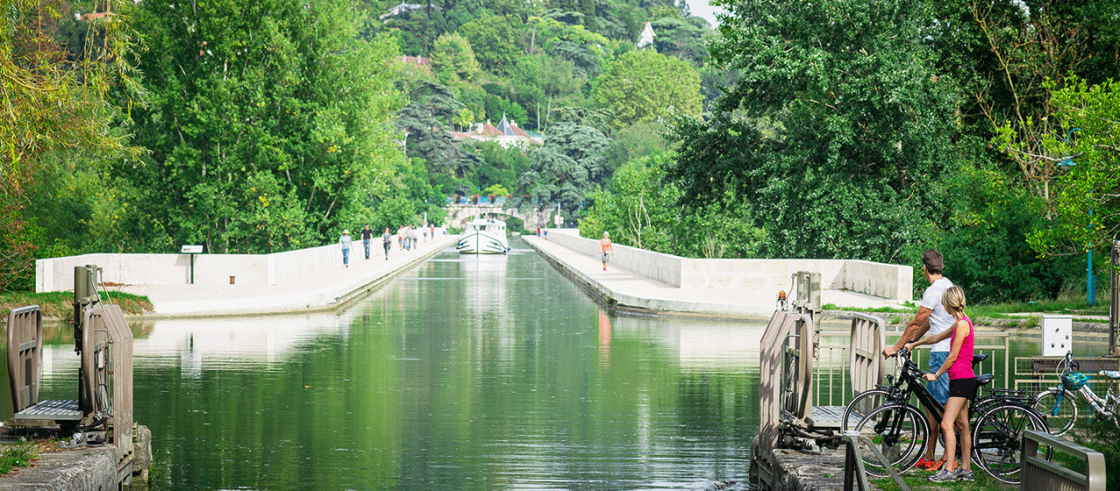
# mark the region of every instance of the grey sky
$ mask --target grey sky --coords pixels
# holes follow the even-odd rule
[[[718,12],[722,12],[722,9],[709,5],[708,0],[687,0],[691,14],[706,19],[713,27],[717,25],[716,16]]]

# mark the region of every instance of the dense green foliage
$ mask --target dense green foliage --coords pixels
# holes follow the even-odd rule
[[[1120,127],[1120,85],[1112,81],[1090,86],[1085,79],[1070,77],[1067,86],[1052,92],[1052,104],[1056,107],[1057,125],[1067,137],[1052,133],[1041,143],[1047,154],[1064,156],[1054,164],[1064,169],[1054,181],[1056,193],[1051,203],[1054,218],[1048,227],[1036,227],[1029,238],[1032,247],[1044,253],[1080,253],[1090,248],[1109,247],[1120,231]],[[1006,126],[1001,136],[1008,146],[1024,146]]]
[[[281,251],[335,240],[339,228],[388,227],[443,217],[439,205],[452,196],[512,194],[511,205],[540,209],[556,203],[567,225],[578,224],[589,237],[608,229],[619,243],[696,257],[838,257],[915,264],[922,249],[937,247],[946,254],[947,274],[979,301],[1053,297],[1068,283],[1083,283],[1085,249],[1103,250],[1120,230],[1116,203],[1118,97],[1110,80],[1120,77],[1120,31],[1112,2],[871,0],[809,2],[719,1],[727,12],[715,33],[681,1],[557,0],[541,3],[438,0],[389,12],[393,4],[318,0],[302,4],[224,0],[190,5],[161,0],[113,4],[111,22],[74,21],[69,9],[94,10],[94,2],[0,0],[10,14],[0,19],[4,99],[15,110],[2,113],[4,184],[0,197],[0,252],[18,268],[0,275],[26,287],[31,257],[98,251],[169,251],[184,243],[205,243],[212,251]],[[499,140],[491,133],[501,121],[544,142]],[[647,21],[656,34],[652,45],[638,50],[635,41]]]
[[[530,167],[518,180],[519,194],[529,196],[532,201],[526,200],[521,206],[542,208],[556,201],[565,220],[571,223],[583,204],[584,196],[593,191],[595,183],[602,179],[607,169],[604,154],[608,141],[601,132],[593,128],[567,123],[562,123],[553,127],[544,146],[532,154]]]
[[[347,1],[317,1],[311,7],[280,1],[243,2],[231,0],[189,6],[176,2],[146,1],[136,22],[137,29],[145,33],[149,48],[140,59],[151,95],[148,107],[133,112],[138,142],[150,152],[142,162],[128,170],[138,178],[130,181],[146,199],[135,204],[143,218],[155,220],[167,236],[148,237],[150,246],[200,242],[213,252],[265,252],[317,245],[370,218],[369,203],[393,187],[392,163],[401,156],[392,142],[396,133],[384,124],[401,105],[401,97],[391,89],[397,74],[388,60],[397,54],[391,39],[380,37],[370,43],[356,39],[356,23]]]
[[[639,123],[652,122],[668,114],[671,109],[693,116],[700,116],[701,103],[699,75],[685,61],[650,51],[635,51],[624,54],[612,62],[606,72],[600,76],[591,96],[603,107],[615,115],[611,124],[620,129]]]
[[[952,161],[950,138],[955,95],[933,70],[930,52],[919,43],[923,36],[919,2],[823,2],[775,13],[768,2],[738,2],[732,11],[745,29],[722,28],[720,37],[712,46],[713,58],[729,62],[745,75],[720,102],[720,111],[740,110],[745,118],[773,117],[780,129],[773,137],[717,119],[709,123],[679,121],[674,135],[682,146],[680,158],[668,169],[668,178],[682,181],[683,201],[691,205],[711,201],[729,191],[757,204],[760,215],[766,217],[768,253],[780,257],[858,257],[875,261],[898,262],[910,257],[942,194],[938,181]]]
[[[1062,77],[1094,67],[1116,74],[1116,62],[1090,61],[1096,48],[1112,54],[1115,29],[1088,17],[1105,3],[1062,5],[1040,2],[997,2],[985,7],[966,2],[836,0],[776,8],[773,1],[724,2],[727,13],[710,45],[711,63],[702,69],[703,79],[718,80],[707,68],[734,69],[743,76],[729,81],[704,118],[675,115],[666,136],[677,148],[675,157],[664,161],[664,176],[648,182],[641,193],[622,185],[630,170],[622,169],[615,178],[613,195],[596,195],[585,236],[598,237],[601,228],[616,228],[619,243],[643,243],[661,251],[690,254],[666,245],[685,238],[685,231],[651,226],[667,211],[679,223],[708,212],[745,221],[745,230],[759,230],[757,254],[767,257],[849,257],[917,265],[921,250],[938,247],[946,254],[946,274],[969,290],[971,299],[982,301],[1054,297],[1067,282],[1084,282],[1084,261],[1075,257],[1039,257],[1055,245],[1082,252],[1089,242],[1098,246],[1115,235],[1115,137],[1110,89],[1100,71],[1083,77],[1090,81],[1043,84],[1045,74]],[[1078,125],[1093,126],[1096,138],[1082,140],[1083,128],[1068,146],[1061,137]],[[1080,161],[1070,172],[1061,168],[1062,155]],[[1002,149],[993,139],[1003,127]],[[639,238],[634,223],[646,224]],[[676,194],[676,200],[650,199]]]
[[[0,212],[0,291],[27,289],[33,282],[34,258],[47,252],[54,240],[41,217],[52,215],[53,209],[39,207],[36,199],[65,183],[56,176],[69,176],[71,170],[60,161],[64,158],[95,160],[102,156],[123,157],[129,149],[127,140],[117,128],[120,122],[119,107],[107,102],[110,91],[116,90],[125,95],[122,106],[128,108],[132,97],[141,93],[135,84],[133,66],[128,62],[136,43],[128,21],[131,3],[115,0],[102,3],[116,14],[91,22],[82,35],[63,40],[65,34],[76,33],[77,29],[68,29],[69,20],[58,21],[53,7],[34,0],[0,0]],[[72,210],[69,192],[64,188],[57,193],[64,196],[59,214],[64,216]]]
[[[612,192],[596,192],[593,198],[595,204],[580,224],[581,234],[588,237],[601,237],[604,231],[613,232],[612,238],[617,242],[655,251],[684,256],[713,258],[728,257],[758,257],[764,230],[752,226],[751,209],[747,204],[727,196],[709,206],[703,206],[690,212],[678,203],[681,193],[675,184],[663,185],[666,165],[673,160],[670,153],[658,153],[628,163],[615,173]]]

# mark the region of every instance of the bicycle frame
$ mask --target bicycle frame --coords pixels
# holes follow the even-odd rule
[[[1068,389],[1062,381],[1062,376],[1068,373],[1076,372],[1077,363],[1072,357],[1072,351],[1068,351],[1060,365],[1064,363],[1064,368],[1059,377],[1059,384],[1055,387],[1056,397],[1052,415],[1056,416],[1060,408],[1060,404],[1068,391],[1072,395],[1079,394],[1097,414],[1107,417],[1114,417],[1120,404],[1120,396],[1114,393],[1111,384],[1104,398],[1097,395],[1087,383],[1079,389]]]
[[[909,404],[909,398],[911,394],[916,396],[921,406],[934,416],[934,420],[940,423],[944,416],[944,405],[935,399],[923,383],[921,377],[924,373],[917,364],[910,359],[908,354],[900,352],[897,356],[903,356],[904,361],[901,367],[899,377],[900,383],[905,383],[906,389],[899,391],[898,398],[892,402]],[[977,390],[969,400],[970,420],[974,419],[979,411],[972,411],[976,406],[977,402],[981,400],[979,386]],[[875,428],[879,431],[885,430],[886,425],[880,423],[881,428]]]
[[[1088,384],[1076,390],[1067,389],[1065,386],[1059,383],[1057,390],[1056,402],[1053,415],[1057,415],[1061,403],[1067,392],[1073,395],[1080,394],[1082,399],[1086,401],[1097,413],[1107,417],[1113,417],[1116,413],[1116,409],[1120,399],[1111,389],[1106,393],[1106,397],[1102,398],[1096,394]]]

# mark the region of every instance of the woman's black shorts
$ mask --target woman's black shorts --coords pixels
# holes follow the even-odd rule
[[[949,385],[948,397],[961,397],[971,399],[974,395],[977,389],[977,382],[975,378],[951,379]]]

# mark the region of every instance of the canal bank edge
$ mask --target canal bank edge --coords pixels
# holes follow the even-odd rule
[[[15,469],[8,474],[0,477],[0,491],[23,491],[30,490],[53,491],[96,491],[118,489],[119,478],[117,464],[120,460],[119,449],[114,445],[83,445],[76,448],[40,453],[30,467]],[[150,430],[146,426],[137,425],[134,434],[134,456],[131,468],[132,482],[147,483],[152,459]]]
[[[525,242],[564,275],[589,293],[605,306],[617,311],[677,317],[746,320],[769,320],[776,309],[775,305],[767,303],[751,305],[746,298],[752,296],[768,299],[773,292],[761,289],[686,289],[676,288],[635,273],[619,269],[612,264],[608,264],[609,273],[601,273],[601,265],[596,259],[547,239],[562,232],[554,232],[548,237],[523,236]],[[916,305],[901,305],[886,299],[844,291],[823,290],[822,303],[830,303],[855,310],[827,310],[822,312],[822,323],[839,326],[848,325],[857,312],[887,306],[901,310],[901,312],[882,313],[870,312],[870,314],[882,318],[888,327],[901,330],[917,310]],[[1006,331],[1017,330],[1028,334],[1041,335],[1037,319],[981,319],[974,319],[978,328]],[[1080,337],[1108,336],[1107,318],[1098,322],[1073,321],[1073,331]]]
[[[327,274],[319,274],[314,277],[302,278],[277,285],[172,285],[132,285],[120,287],[121,291],[149,297],[155,311],[134,318],[152,319],[266,315],[328,311],[340,309],[378,289],[407,271],[454,245],[458,238],[454,236],[439,236],[434,240],[430,239],[409,252],[393,251],[389,260],[379,259],[380,242],[369,260],[351,257],[351,268],[338,268]]]
[[[759,312],[732,312],[721,314],[710,311],[706,312],[685,302],[666,299],[645,298],[624,294],[607,287],[604,283],[593,279],[582,269],[573,267],[571,260],[561,259],[557,251],[547,249],[543,242],[525,240],[541,257],[574,283],[596,298],[598,302],[613,310],[635,313],[665,315],[685,317],[722,318],[764,320],[770,315]]]
[[[524,241],[564,275],[597,298],[606,306],[617,311],[680,317],[746,320],[768,320],[777,308],[772,301],[778,291],[765,288],[679,288],[615,266],[608,263],[608,271],[603,272],[598,259],[555,243],[547,237],[523,237]],[[845,291],[823,290],[821,301],[870,308],[888,306],[904,308],[899,301]]]

